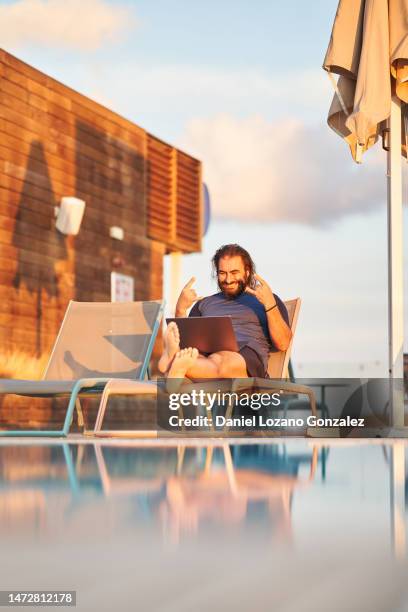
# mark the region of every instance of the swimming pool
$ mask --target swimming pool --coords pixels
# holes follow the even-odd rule
[[[405,443],[400,441],[324,440],[285,439],[260,441],[168,440],[135,441],[113,440],[84,441],[74,438],[67,441],[2,440],[0,446],[0,519],[2,567],[2,589],[76,590],[79,610],[264,610],[403,610],[407,599],[406,574],[407,479]]]

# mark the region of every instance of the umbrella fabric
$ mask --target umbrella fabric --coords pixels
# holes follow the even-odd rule
[[[408,103],[408,0],[390,0],[390,5],[389,9],[390,17],[390,48],[391,72],[396,81],[396,93],[399,98],[406,103]]]
[[[403,102],[408,102],[408,0],[340,0],[333,27],[331,38],[323,65],[324,69],[339,76],[338,82],[334,84],[336,91],[329,112],[328,120],[329,126],[348,142],[354,161],[361,161],[361,154],[374,144],[385,127],[385,122],[390,114],[392,88],[396,88],[396,92]]]

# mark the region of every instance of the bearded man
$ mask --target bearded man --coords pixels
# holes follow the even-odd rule
[[[212,260],[214,274],[216,275],[220,292],[204,298],[198,297],[193,287],[195,277],[191,278],[181,292],[176,305],[175,317],[185,317],[189,308],[193,306],[188,316],[231,316],[232,324],[240,351],[221,351],[206,355],[199,354],[197,348],[191,347],[180,350],[178,325],[173,322],[168,325],[164,337],[164,350],[159,362],[159,370],[169,378],[210,379],[252,377],[267,377],[268,352],[286,350],[290,343],[292,336],[288,323],[288,314],[284,303],[271,289],[265,280],[255,273],[255,266],[248,252],[238,244],[227,244],[217,250]]]

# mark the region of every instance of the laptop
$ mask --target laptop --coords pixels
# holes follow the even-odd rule
[[[233,328],[232,321],[230,316],[200,316],[198,317],[188,317],[166,318],[167,325],[173,321],[177,324],[180,334],[180,348],[194,347],[198,349],[200,353],[212,353],[220,351],[231,351],[238,352],[239,348]]]

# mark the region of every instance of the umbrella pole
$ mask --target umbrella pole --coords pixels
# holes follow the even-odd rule
[[[407,551],[406,545],[405,508],[405,485],[406,479],[405,456],[405,442],[399,441],[393,444],[390,448],[391,457],[390,468],[390,483],[391,537],[391,541],[393,553],[396,559],[401,560],[405,559]]]
[[[388,324],[390,401],[391,427],[399,429],[404,427],[403,365],[403,226],[402,193],[401,142],[401,103],[397,97],[393,96],[391,102],[391,111],[389,123],[390,131],[390,144],[387,156],[387,208],[388,230]]]

